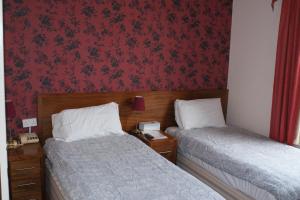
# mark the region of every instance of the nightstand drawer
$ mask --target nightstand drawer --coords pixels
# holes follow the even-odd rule
[[[165,142],[163,143],[157,143],[156,145],[156,143],[150,146],[155,150],[155,151],[159,153],[164,152],[166,152],[164,153],[171,151],[171,153],[174,149],[176,145],[175,143],[169,143]]]
[[[11,181],[11,190],[16,193],[28,191],[33,192],[39,192],[41,188],[41,180],[38,178],[30,178],[32,179],[19,180],[15,181]]]
[[[169,150],[170,151],[164,151],[158,152],[159,154],[169,160],[171,160],[173,156],[173,151]]]
[[[20,161],[10,162],[9,166],[10,178],[13,180],[18,180],[32,178],[39,178],[40,176],[41,171],[40,170],[40,160],[27,160],[25,161]]]
[[[168,143],[158,143],[151,146],[154,150],[162,156],[169,160],[170,161],[174,163],[176,163],[176,143],[174,142],[170,142]]]
[[[42,200],[42,196],[40,192],[20,192],[22,193],[17,193],[13,194],[12,199],[13,200]]]
[[[166,136],[165,138],[161,139],[148,139],[142,134],[136,134],[132,132],[132,135],[136,137],[142,141],[151,148],[162,156],[164,157],[175,164],[176,164],[177,146],[177,142],[176,138],[162,131],[160,131],[161,134]]]

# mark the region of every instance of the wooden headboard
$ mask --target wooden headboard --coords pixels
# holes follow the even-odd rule
[[[52,137],[52,130],[51,115],[59,112],[65,109],[85,107],[98,105],[108,103],[113,101],[119,104],[120,117],[123,129],[126,131],[134,129],[137,121],[160,121],[162,129],[176,125],[174,114],[174,101],[177,99],[183,99],[187,100],[191,99],[210,98],[221,98],[224,115],[226,117],[228,93],[228,90],[201,90],[197,91],[161,91],[139,92],[122,92],[100,93],[96,93],[60,94],[43,94],[38,97],[38,113],[39,135],[41,142],[44,143],[47,138]],[[134,96],[138,96],[144,96],[146,111],[141,113],[137,113],[131,110],[131,102]]]

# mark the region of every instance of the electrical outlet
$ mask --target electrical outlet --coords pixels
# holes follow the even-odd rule
[[[29,119],[24,119],[22,120],[23,126],[23,128],[25,128],[37,126],[37,119],[35,118],[31,118]]]

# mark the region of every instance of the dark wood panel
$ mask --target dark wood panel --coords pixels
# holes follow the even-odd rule
[[[85,107],[98,105],[108,103],[113,101],[119,104],[120,116],[123,129],[127,131],[134,129],[137,121],[150,121],[155,120],[160,122],[162,129],[167,127],[176,125],[174,114],[174,101],[177,99],[183,99],[187,100],[191,99],[210,98],[221,98],[224,115],[226,117],[228,90],[201,90],[197,91],[160,91],[138,92],[122,92],[100,93],[93,93],[85,94],[87,93],[69,94],[43,94],[38,97],[38,114],[39,136],[43,144],[46,138],[52,137],[52,132],[51,115],[59,112],[65,109]],[[146,109],[145,112],[138,113],[131,110],[131,102],[133,97],[138,95],[144,96]]]

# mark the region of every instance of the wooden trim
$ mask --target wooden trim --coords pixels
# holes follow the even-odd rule
[[[176,124],[174,114],[174,101],[177,99],[183,99],[187,100],[191,99],[212,98],[221,98],[222,106],[225,117],[227,109],[228,90],[226,89],[224,90],[209,90],[187,91],[156,91],[124,92],[94,93],[57,94],[43,94],[38,96],[38,113],[39,135],[41,142],[44,143],[47,138],[52,137],[52,130],[51,115],[66,109],[78,108],[82,107],[93,106],[108,103],[113,101],[119,104],[120,117],[123,129],[127,131],[134,129],[137,121],[150,121],[155,120],[160,122],[162,130],[170,126],[175,126]],[[131,110],[131,102],[134,96],[143,96],[145,100],[145,105],[146,109],[145,112],[135,112]]]

